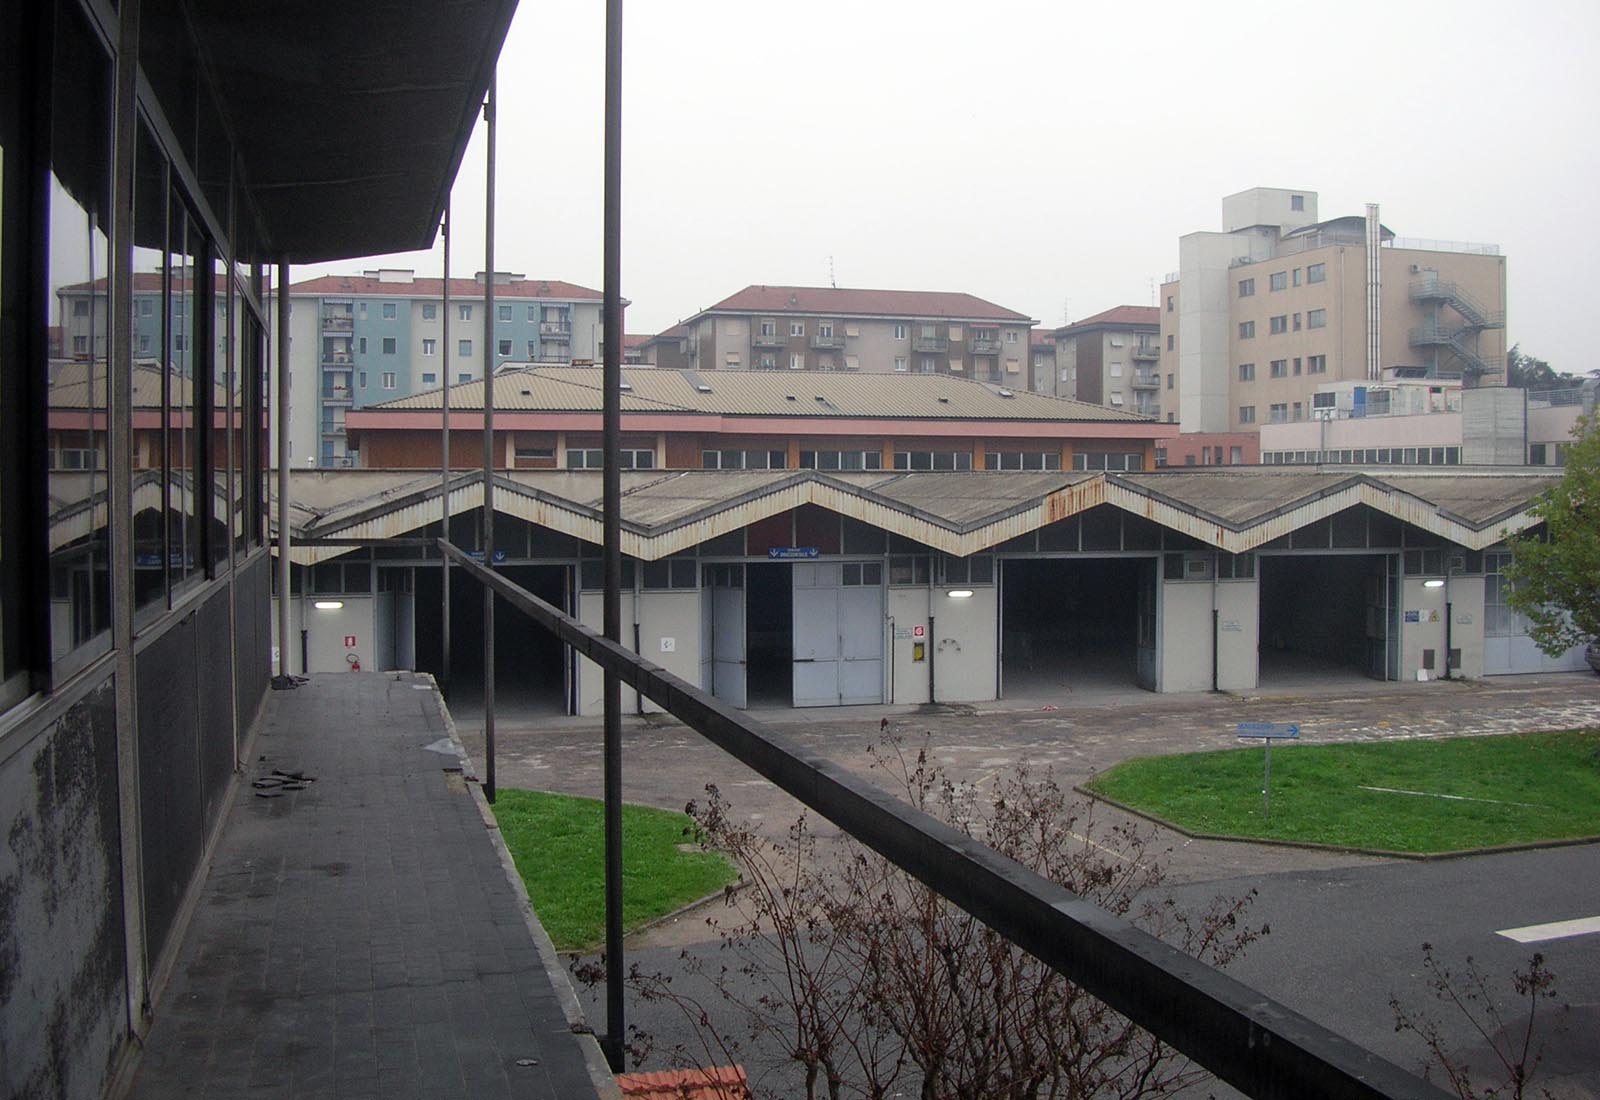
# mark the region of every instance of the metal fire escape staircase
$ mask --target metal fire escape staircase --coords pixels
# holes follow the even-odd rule
[[[1410,301],[1431,306],[1431,315],[1423,326],[1410,332],[1410,346],[1428,350],[1433,354],[1429,375],[1439,375],[1439,350],[1448,350],[1460,361],[1464,377],[1474,384],[1485,375],[1499,375],[1503,373],[1504,362],[1493,362],[1481,355],[1478,336],[1485,331],[1505,328],[1504,313],[1489,310],[1455,283],[1433,276],[1413,282],[1409,289]],[[1445,315],[1446,307],[1459,318],[1459,324],[1452,324]]]

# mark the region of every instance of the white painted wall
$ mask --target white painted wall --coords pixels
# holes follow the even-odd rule
[[[1178,336],[1180,421],[1184,432],[1226,432],[1232,429],[1232,411],[1229,406],[1233,314],[1231,304],[1233,282],[1230,264],[1234,257],[1250,253],[1249,241],[1242,235],[1199,232],[1180,237],[1180,284],[1183,291],[1179,300]]]
[[[998,618],[997,587],[973,587],[973,597],[952,600],[943,588],[934,588],[932,597],[935,673],[936,700],[941,703],[987,701],[996,699],[998,663]]]
[[[891,646],[893,696],[891,702],[897,704],[921,704],[929,701],[928,664],[926,658],[921,662],[913,660],[915,638],[893,639]],[[886,613],[892,620],[896,630],[909,630],[919,625],[926,627],[929,607],[929,591],[925,588],[893,587],[887,589]]]
[[[578,714],[585,716],[604,716],[603,670],[587,658],[578,657]],[[579,621],[597,631],[604,630],[604,603],[602,591],[580,592],[578,615]],[[621,593],[621,617],[623,625],[623,644],[632,650],[633,592]],[[637,692],[623,684],[621,695],[623,713],[634,713],[637,708]],[[698,671],[691,677],[691,682],[697,682]],[[697,639],[699,627],[697,623],[693,631]],[[659,650],[659,636],[655,647]]]
[[[355,653],[365,671],[377,671],[376,622],[375,601],[372,595],[345,595],[325,598],[340,600],[344,606],[337,610],[317,610],[309,599],[296,598],[291,602],[289,652],[291,673],[298,674],[349,671],[346,654]],[[300,629],[307,630],[308,669],[300,666]],[[273,644],[278,645],[278,599],[272,600],[272,624]],[[345,636],[354,636],[357,642],[352,648],[344,644]]]
[[[1258,685],[1259,605],[1259,584],[1257,580],[1217,581],[1215,598],[1218,611],[1218,688],[1224,691],[1253,691]]]
[[[639,598],[640,614],[640,645],[644,659],[696,686],[700,683],[701,592],[697,589],[643,591]],[[644,705],[646,713],[661,713],[661,707],[646,698]],[[662,638],[671,638],[672,652],[665,652],[662,648]]]
[[[1164,693],[1202,691],[1210,691],[1212,664],[1211,612],[1212,585],[1208,582],[1163,581],[1159,582],[1160,601],[1160,666],[1158,672],[1157,690]]]
[[[1400,652],[1399,675],[1402,680],[1412,681],[1417,679],[1419,670],[1423,669],[1423,649],[1435,650],[1434,667],[1426,673],[1431,680],[1442,675],[1445,661],[1444,643],[1445,631],[1445,588],[1426,588],[1422,577],[1404,577],[1401,583]],[[1416,613],[1418,622],[1407,621],[1412,612]]]
[[[1474,679],[1484,676],[1484,605],[1485,585],[1483,576],[1450,577],[1446,590],[1452,613],[1451,645],[1460,651],[1460,666],[1451,674]]]

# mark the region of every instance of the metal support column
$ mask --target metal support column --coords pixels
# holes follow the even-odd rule
[[[441,468],[441,537],[449,538],[450,510],[449,506],[451,457],[450,450],[450,328],[450,204],[447,198],[442,228],[443,246],[443,267],[441,285],[441,334],[440,353],[442,392]],[[451,629],[450,558],[441,554],[441,670],[439,685],[442,694],[448,701],[451,670]]]
[[[483,456],[482,547],[486,568],[494,567],[494,538],[493,470],[495,465],[493,420],[494,406],[495,329],[494,268],[496,119],[495,114],[496,76],[491,74],[484,109],[486,125],[486,199],[485,222],[485,304],[483,330],[484,358],[483,385]],[[485,767],[483,790],[488,801],[493,804],[496,794],[494,592],[485,585],[483,592],[484,634],[483,638]]]
[[[289,340],[290,320],[289,264],[277,264],[276,352],[278,363],[275,400],[277,404],[278,434],[277,502],[278,510],[278,607],[279,669],[272,686],[279,688],[293,687],[289,665],[290,643],[289,626],[292,597],[290,554],[290,484],[289,471],[291,459],[289,446],[290,416],[289,396],[290,358]]]
[[[622,0],[607,0],[604,127],[603,366],[603,534],[604,636],[611,641],[621,642],[620,456],[621,353],[623,342],[620,278]],[[612,1070],[622,1070],[625,1034],[622,937],[621,682],[616,672],[608,668],[604,674],[604,850],[606,917],[607,1030],[602,1046]]]

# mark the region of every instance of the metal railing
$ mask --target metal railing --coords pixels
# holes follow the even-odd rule
[[[817,334],[811,338],[810,345],[813,349],[822,350],[833,350],[842,349],[845,345],[845,338],[842,334],[834,335]]]
[[[1530,390],[1526,393],[1529,405],[1550,406],[1582,406],[1584,402],[1584,389],[1580,386],[1570,388],[1536,391]]]
[[[1160,383],[1159,375],[1153,372],[1136,372],[1131,379],[1131,387],[1136,390],[1152,390],[1159,389]]]
[[[936,353],[948,352],[949,347],[949,340],[943,337],[912,336],[911,344],[913,352]]]
[[[1381,247],[1401,249],[1492,256],[1500,256],[1500,248],[1496,244],[1419,238],[1405,238],[1395,237],[1383,242]]]
[[[899,799],[587,627],[441,538],[436,542],[443,555],[517,611],[856,839],[1219,1077],[1253,1096],[1303,1100],[1315,1098],[1444,1097],[1435,1087],[1199,961]],[[622,967],[621,958],[607,958],[608,967]]]
[[[1414,302],[1439,302],[1450,306],[1462,317],[1469,327],[1481,329],[1505,327],[1504,312],[1488,310],[1484,305],[1454,282],[1433,277],[1412,281],[1409,290],[1409,299]]]
[[[571,330],[570,322],[541,322],[539,328],[541,336],[562,339],[570,338]]]
[[[752,345],[758,348],[782,348],[787,346],[788,337],[775,333],[763,334],[759,333],[752,336]]]
[[[1158,361],[1161,351],[1157,345],[1149,344],[1141,344],[1131,349],[1131,357],[1137,361]]]
[[[1001,349],[1001,342],[997,339],[983,339],[975,338],[970,341],[969,348],[971,354],[976,355],[995,356],[999,354]]]
[[[354,316],[347,314],[333,315],[323,315],[321,323],[323,332],[348,332],[353,330],[354,324]]]

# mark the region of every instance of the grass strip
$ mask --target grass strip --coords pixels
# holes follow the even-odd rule
[[[500,789],[493,809],[503,836],[528,891],[535,913],[559,950],[589,950],[604,943],[603,803],[598,800],[517,789]],[[738,878],[735,867],[719,853],[679,850],[678,845],[692,841],[692,820],[682,813],[629,804],[623,807],[624,927],[630,931],[716,890]]]
[[[1194,832],[1420,853],[1431,853],[1600,835],[1600,730],[1592,729],[1445,739],[1324,745],[1276,743],[1271,756],[1271,821],[1262,816],[1263,748],[1251,748],[1132,759],[1105,771],[1086,784],[1090,790]]]

